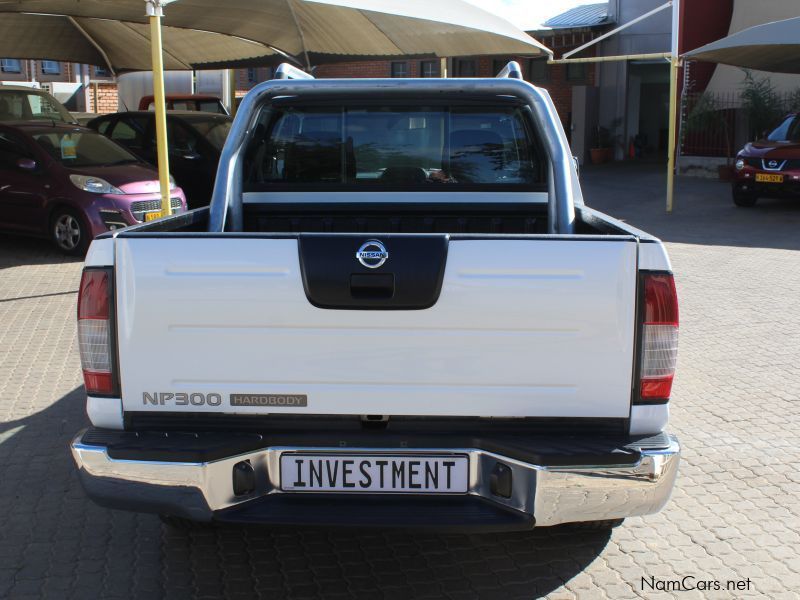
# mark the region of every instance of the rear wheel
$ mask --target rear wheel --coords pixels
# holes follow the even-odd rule
[[[89,246],[90,239],[88,228],[78,213],[71,209],[63,208],[56,210],[51,219],[50,232],[52,239],[60,251],[66,254],[76,256],[84,256]]]
[[[734,204],[739,207],[752,207],[756,204],[757,198],[755,195],[743,192],[741,190],[733,189],[732,196]]]

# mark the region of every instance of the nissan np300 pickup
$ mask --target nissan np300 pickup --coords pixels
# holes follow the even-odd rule
[[[102,235],[89,249],[79,291],[78,331],[91,427],[76,436],[71,447],[86,494],[102,505],[189,520],[271,524],[430,527],[503,531],[586,521],[611,526],[626,517],[657,512],[667,503],[680,462],[678,441],[665,431],[677,351],[678,307],[670,261],[660,240],[586,206],[563,129],[547,92],[512,76],[492,79],[274,80],[258,85],[245,97],[223,151],[211,206]]]

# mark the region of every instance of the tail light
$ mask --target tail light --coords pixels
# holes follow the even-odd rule
[[[643,302],[642,313],[643,323],[641,345],[639,398],[644,401],[665,400],[670,398],[677,357],[678,330],[679,320],[677,295],[673,275],[668,273],[644,273],[643,278]]]
[[[114,342],[112,333],[113,321],[112,290],[112,270],[103,268],[88,268],[83,271],[78,298],[78,341],[85,385],[88,395],[113,396],[117,390],[115,369]]]

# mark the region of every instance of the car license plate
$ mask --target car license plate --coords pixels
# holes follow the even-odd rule
[[[163,212],[159,211],[157,212],[153,212],[145,213],[145,222],[149,222],[157,219],[162,217],[162,213]]]
[[[401,493],[466,493],[468,489],[469,458],[462,454],[439,455],[425,454],[319,454],[285,453],[280,456],[281,490],[296,492]]]
[[[783,175],[777,174],[757,173],[755,176],[755,182],[772,183],[783,183]]]

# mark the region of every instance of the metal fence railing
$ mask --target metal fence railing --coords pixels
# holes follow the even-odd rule
[[[743,91],[732,91],[720,93],[684,93],[681,99],[680,151],[681,155],[722,157],[734,155],[746,142],[757,138],[777,125],[784,116],[791,112],[800,112],[800,89],[792,92],[781,93],[769,90],[765,93],[753,93],[749,95]]]

